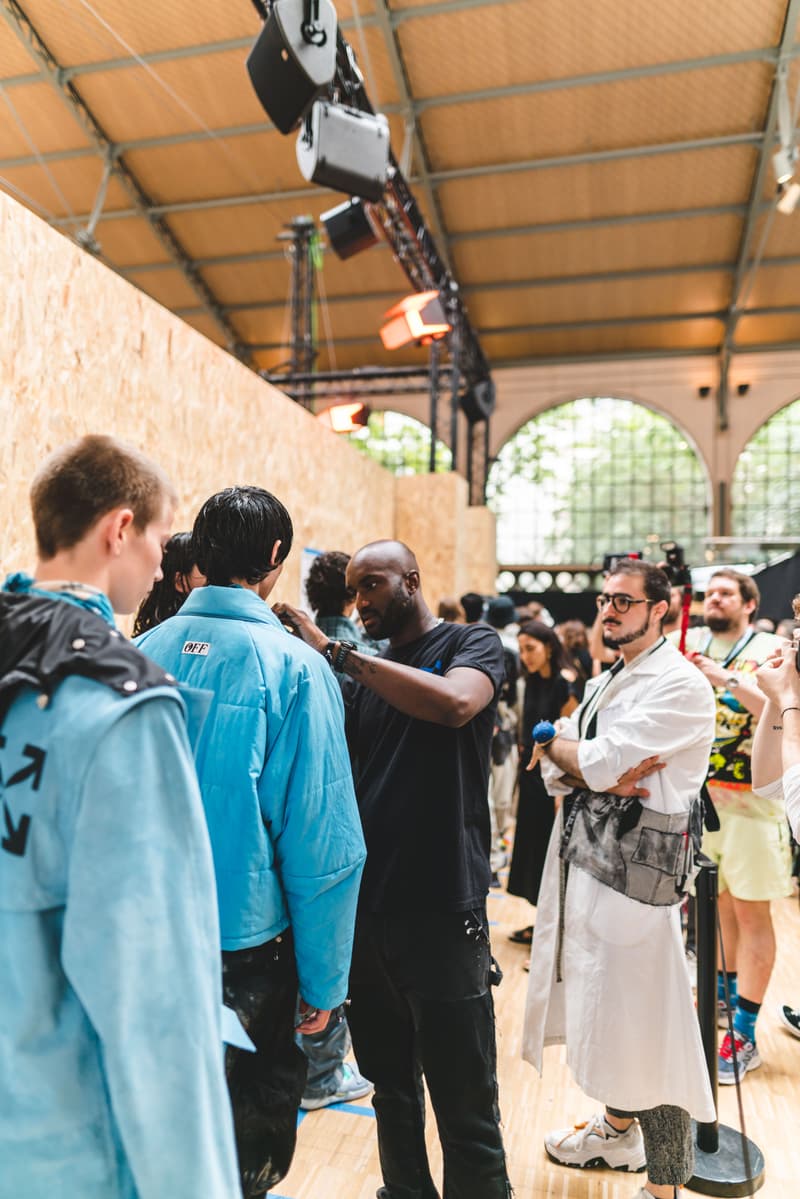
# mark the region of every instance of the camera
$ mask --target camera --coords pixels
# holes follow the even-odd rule
[[[672,586],[691,586],[691,572],[685,561],[683,547],[672,541],[661,542],[661,548],[665,555],[665,560],[662,567]]]
[[[607,574],[612,573],[620,562],[629,559],[640,560],[644,557],[641,551],[629,551],[620,553],[609,553],[604,556],[602,571]]]

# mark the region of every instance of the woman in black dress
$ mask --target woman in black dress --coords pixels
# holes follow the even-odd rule
[[[553,630],[541,622],[529,621],[522,624],[518,636],[521,662],[526,673],[520,741],[518,809],[513,851],[507,889],[509,893],[525,898],[533,905],[537,904],[547,848],[555,816],[554,802],[545,789],[539,766],[529,773],[526,769],[532,753],[532,729],[539,720],[555,721],[558,717],[569,715],[577,705],[572,677],[568,669],[564,648]],[[512,934],[510,940],[524,944],[531,944],[533,927],[529,926]]]

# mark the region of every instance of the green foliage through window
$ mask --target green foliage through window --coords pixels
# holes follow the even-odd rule
[[[396,475],[406,475],[427,473],[429,469],[430,447],[430,431],[428,427],[412,417],[392,411],[371,412],[367,427],[349,435],[349,440],[358,449]],[[436,453],[436,471],[448,471],[451,465],[451,454],[449,448],[437,440]]]
[[[779,411],[762,426],[751,439],[737,461],[732,484],[732,532],[734,536],[764,537],[796,537],[800,528],[800,410],[799,399]]]
[[[498,518],[497,559],[504,564],[600,565],[605,554],[640,550],[653,560],[660,560],[659,542],[672,539],[684,546],[689,563],[703,562],[703,538],[710,533],[706,472],[692,447],[669,420],[634,402],[606,397],[588,397],[560,405],[530,420],[504,445],[490,471],[486,498]]]

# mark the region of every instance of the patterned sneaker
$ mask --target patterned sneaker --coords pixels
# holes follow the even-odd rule
[[[796,1037],[800,1037],[800,1009],[795,1009],[787,1005],[781,1005],[778,1012],[779,1017],[783,1025]]]
[[[606,1167],[620,1171],[640,1172],[645,1169],[646,1162],[643,1137],[637,1120],[624,1132],[616,1132],[605,1120],[603,1112],[598,1112],[587,1121],[576,1125],[572,1128],[553,1131],[545,1136],[545,1150],[550,1159],[560,1164],[579,1168]]]
[[[303,1096],[300,1105],[301,1109],[308,1111],[318,1110],[331,1105],[350,1102],[365,1096],[372,1090],[372,1083],[366,1079],[351,1065],[344,1063],[341,1068],[341,1076],[337,1091],[320,1096]]]
[[[747,1040],[734,1028],[734,1037],[736,1053],[738,1060],[738,1070],[739,1080],[743,1079],[747,1071],[760,1067],[762,1063],[755,1043]],[[720,1085],[734,1084],[736,1080],[734,1069],[733,1046],[731,1040],[730,1033],[726,1033],[719,1051],[718,1080]]]

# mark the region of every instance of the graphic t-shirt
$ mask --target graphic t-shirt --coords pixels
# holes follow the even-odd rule
[[[361,885],[360,906],[369,911],[388,913],[411,911],[463,911],[484,905],[489,885],[490,822],[487,796],[491,741],[498,693],[504,678],[503,646],[495,630],[485,625],[459,625],[443,622],[412,644],[382,651],[379,657],[443,676],[456,667],[469,667],[487,675],[495,689],[493,701],[462,728],[452,728],[407,716],[360,684],[346,685],[347,729],[359,806],[367,848],[367,861]]]
[[[758,719],[736,698],[736,694],[724,687],[715,687],[716,731],[709,764],[709,790],[715,805],[727,810],[758,817],[783,817],[782,804],[774,799],[755,795],[752,790],[751,759],[753,738]],[[690,630],[687,636],[687,652],[698,652],[725,665],[730,672],[740,674],[754,673],[772,652],[782,643],[781,639],[769,633],[751,631],[752,635],[735,642],[713,635],[707,627]]]

